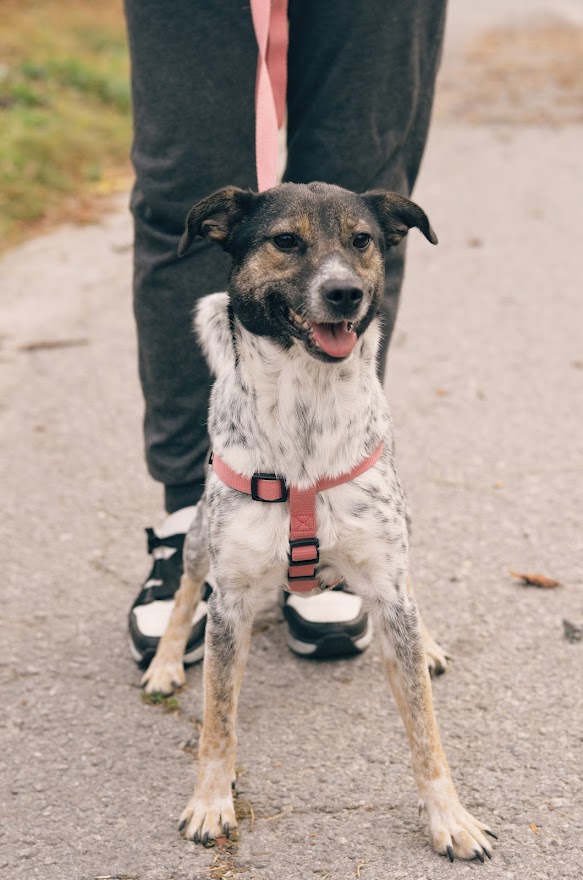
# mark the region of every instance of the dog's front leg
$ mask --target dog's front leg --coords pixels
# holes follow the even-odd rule
[[[204,715],[199,752],[198,779],[194,794],[181,817],[179,829],[184,831],[186,837],[205,844],[208,840],[229,834],[237,825],[231,788],[235,779],[235,760],[237,739],[235,728],[238,698],[249,648],[253,615],[250,602],[245,594],[233,599],[219,591],[214,591],[209,601],[205,643],[204,678]]]
[[[201,596],[203,580],[199,579],[195,580],[185,571],[181,579],[180,587],[175,596],[175,602],[168,625],[161,639],[153,659],[141,680],[141,685],[147,694],[161,694],[168,697],[176,689],[186,685],[186,679],[183,658],[191,627],[193,615]]]
[[[478,859],[484,862],[484,854],[490,857],[490,848],[484,834],[493,835],[485,824],[477,820],[461,805],[451,778],[446,758],[443,751],[433,709],[431,685],[423,648],[423,642],[417,605],[402,583],[394,594],[379,600],[377,607],[377,625],[381,635],[383,655],[389,679],[411,746],[413,771],[422,802],[427,811],[433,844],[436,851],[451,858]]]
[[[143,676],[140,684],[148,694],[160,693],[167,696],[186,683],[183,659],[192,624],[193,616],[201,597],[203,585],[209,569],[206,504],[203,499],[197,506],[192,523],[186,536],[183,556],[184,562],[184,571],[167,627],[158,645],[155,656]]]

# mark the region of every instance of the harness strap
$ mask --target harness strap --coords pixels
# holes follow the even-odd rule
[[[317,538],[316,509],[316,493],[323,491],[353,480],[371,468],[380,458],[384,447],[382,443],[371,454],[350,471],[337,477],[319,480],[313,487],[302,489],[287,485],[284,478],[274,474],[256,473],[249,479],[231,469],[225,462],[213,453],[210,462],[216,474],[225,484],[238,491],[250,495],[255,500],[267,503],[283,503],[289,499],[290,509],[290,541],[288,579],[289,589],[294,592],[309,592],[319,585],[316,570],[319,560],[319,543]]]

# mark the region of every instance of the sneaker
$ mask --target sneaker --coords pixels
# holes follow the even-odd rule
[[[153,557],[153,567],[130,611],[129,620],[130,650],[133,658],[140,667],[147,667],[153,658],[160,640],[167,626],[174,604],[174,596],[179,587],[183,569],[182,553],[185,537],[194,515],[195,507],[191,506],[177,511],[166,518],[161,527],[155,530],[150,528],[146,529],[148,540],[148,553]],[[205,583],[202,598],[194,613],[191,632],[185,649],[184,664],[189,665],[201,660],[204,653],[204,640],[207,615],[207,600],[212,588]]]
[[[148,540],[148,552],[153,558],[153,567],[131,608],[129,617],[130,652],[139,667],[146,668],[154,657],[159,641],[167,626],[174,604],[174,596],[179,587],[183,570],[182,553],[186,533],[192,521],[195,509],[192,505],[168,516],[159,529],[146,529]],[[372,624],[362,608],[362,600],[344,589],[342,585],[321,594],[308,597],[284,592],[284,615],[288,624],[288,645],[295,654],[316,659],[349,656],[361,653],[368,647],[372,639]],[[212,591],[212,585],[206,582],[201,600],[194,613],[191,632],[185,650],[184,665],[191,665],[203,659],[208,597]]]
[[[292,593],[285,593],[283,613],[288,624],[288,645],[294,653],[315,659],[349,656],[361,653],[370,645],[372,638],[372,624],[368,616],[363,610],[361,598],[348,592],[342,584],[333,589],[314,596],[307,597]]]

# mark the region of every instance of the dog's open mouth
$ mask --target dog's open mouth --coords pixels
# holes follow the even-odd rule
[[[353,328],[352,322],[344,321],[333,323],[315,323],[303,318],[289,307],[287,313],[287,319],[296,335],[303,339],[310,348],[319,349],[330,357],[339,359],[347,357],[352,351],[358,339],[357,335]]]

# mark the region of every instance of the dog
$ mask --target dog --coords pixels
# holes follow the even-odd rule
[[[409,199],[383,190],[357,194],[329,184],[285,184],[259,194],[228,186],[193,206],[178,252],[184,255],[198,236],[219,243],[233,260],[227,293],[212,294],[200,301],[194,323],[215,381],[212,391],[208,423],[214,459],[184,547],[184,573],[169,624],[142,684],[148,692],[168,693],[186,683],[182,659],[193,615],[211,562],[217,584],[208,603],[204,669],[204,719],[200,745],[198,783],[178,826],[188,839],[204,843],[229,833],[237,826],[231,787],[235,777],[236,707],[250,642],[252,621],[266,594],[280,589],[288,581],[288,588],[327,589],[343,579],[361,597],[379,635],[384,664],[410,743],[414,775],[435,851],[452,859],[490,858],[489,828],[464,809],[453,785],[434,716],[428,666],[444,669],[446,657],[424,628],[408,582],[408,533],[404,498],[393,463],[391,421],[387,400],[376,374],[376,354],[380,338],[379,313],[384,287],[384,254],[416,226],[433,245],[438,241],[424,211]],[[309,530],[317,533],[303,542],[290,539],[290,522],[301,522],[292,506],[315,486]],[[261,503],[255,481],[275,481],[273,503]]]

